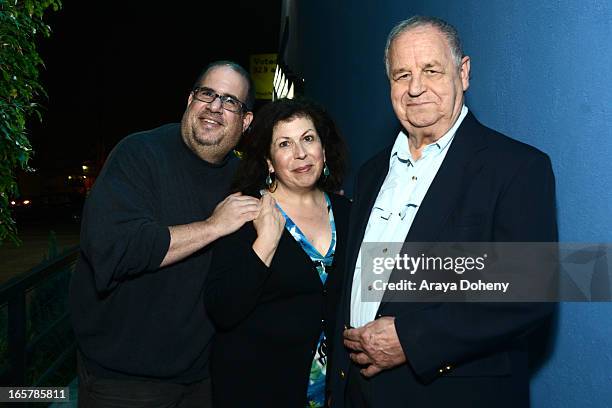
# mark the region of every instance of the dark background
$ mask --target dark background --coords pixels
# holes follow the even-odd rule
[[[51,38],[40,40],[40,51],[46,67],[42,70],[41,79],[48,92],[48,100],[43,100],[43,123],[31,123],[31,139],[35,153],[31,163],[41,177],[64,171],[68,167],[79,167],[86,160],[100,165],[108,153],[120,139],[133,132],[152,128],[161,124],[180,120],[191,87],[198,74],[207,63],[219,59],[235,60],[249,70],[249,54],[277,52],[280,26],[281,0],[261,1],[189,2],[113,1],[97,2],[67,0],[60,11],[47,13],[47,20],[53,31]]]
[[[202,69],[213,60],[232,59],[248,69],[250,54],[278,52],[279,42],[281,0],[252,1],[236,0],[221,2],[191,2],[115,1],[64,0],[62,9],[56,12],[48,10],[44,20],[53,28],[50,38],[38,37],[38,48],[45,65],[41,70],[41,81],[49,96],[38,101],[42,106],[42,123],[33,118],[27,126],[34,151],[30,164],[34,172],[17,171],[20,195],[12,198],[12,214],[16,218],[20,247],[8,242],[0,244],[0,284],[30,269],[52,254],[78,244],[80,216],[85,197],[105,159],[117,142],[131,133],[153,128],[165,123],[180,121],[191,87]]]

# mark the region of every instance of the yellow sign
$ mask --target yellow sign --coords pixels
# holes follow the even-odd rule
[[[256,99],[268,100],[272,100],[273,83],[274,75],[277,63],[277,54],[254,54],[250,56],[250,72],[255,88]]]

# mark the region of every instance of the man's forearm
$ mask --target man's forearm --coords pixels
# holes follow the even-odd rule
[[[246,222],[253,220],[259,214],[259,200],[253,197],[243,196],[238,192],[230,195],[218,204],[211,216],[206,220],[183,225],[172,226],[168,227],[170,232],[170,244],[166,255],[161,263],[160,267],[168,266],[187,257],[221,237],[236,231]]]
[[[168,227],[171,237],[168,251],[159,267],[164,267],[177,262],[187,257],[208,245],[220,237],[220,233],[214,224],[208,220],[204,220],[188,224],[173,226]]]

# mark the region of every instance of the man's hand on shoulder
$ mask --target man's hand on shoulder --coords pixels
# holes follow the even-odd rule
[[[382,317],[358,328],[348,329],[343,332],[344,344],[347,348],[351,350],[350,357],[352,361],[365,367],[360,372],[366,377],[371,377],[384,370],[389,369],[402,364],[407,361],[395,328],[394,317]]]
[[[188,224],[168,227],[170,234],[170,245],[160,267],[164,267],[175,263],[187,257],[218,239],[234,232],[247,222],[253,220],[258,216],[260,208],[259,200],[250,196],[244,196],[240,193],[234,193],[227,197],[217,205],[212,215],[208,219]]]
[[[211,228],[216,239],[230,234],[236,231],[246,223],[253,220],[258,216],[261,207],[260,202],[257,198],[241,194],[239,191],[228,196],[218,204],[210,217],[206,221]]]

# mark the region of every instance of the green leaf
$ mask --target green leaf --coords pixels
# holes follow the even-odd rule
[[[49,9],[56,11],[62,7],[61,0],[0,0],[0,172],[0,246],[6,239],[18,244],[17,230],[9,206],[9,198],[17,195],[18,191],[14,173],[17,168],[29,169],[28,162],[33,153],[26,131],[27,120],[33,117],[42,121],[41,107],[38,99],[46,97],[46,93],[39,81],[39,69],[45,65],[37,50],[37,38],[48,37],[52,29],[44,21],[45,12]]]

